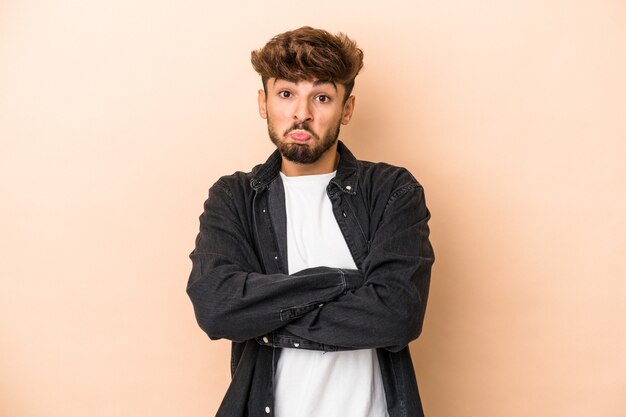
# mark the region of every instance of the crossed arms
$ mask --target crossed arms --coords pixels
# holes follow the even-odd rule
[[[388,199],[376,230],[372,230],[369,251],[359,270],[343,270],[324,266],[306,269],[294,274],[264,274],[252,241],[249,221],[233,201],[231,189],[221,180],[211,188],[200,219],[200,229],[194,250],[190,256],[193,265],[187,288],[200,326],[212,339],[225,338],[240,342],[263,336],[275,331],[284,332],[321,344],[347,349],[384,348],[394,351],[401,349],[420,335],[427,301],[431,266],[434,260],[427,223],[430,217],[424,201],[422,187],[414,179],[396,186]]]

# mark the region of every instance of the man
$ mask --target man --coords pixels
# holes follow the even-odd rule
[[[254,167],[250,173],[239,172],[219,179],[211,188],[200,219],[200,230],[191,258],[193,265],[187,288],[200,326],[212,339],[225,338],[232,340],[232,381],[217,416],[344,417],[423,416],[408,344],[421,333],[434,254],[429,241],[428,215],[422,187],[407,170],[386,164],[358,161],[338,138],[341,124],[349,124],[356,102],[351,93],[355,78],[362,67],[363,52],[346,36],[306,27],[275,36],[262,49],[252,52],[252,64],[263,80],[263,89],[258,92],[259,114],[267,120],[269,136],[277,148],[265,163]]]

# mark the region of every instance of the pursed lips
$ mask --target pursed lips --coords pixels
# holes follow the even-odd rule
[[[290,137],[294,140],[298,142],[305,142],[309,140],[312,136],[309,132],[302,130],[292,130],[289,134]]]

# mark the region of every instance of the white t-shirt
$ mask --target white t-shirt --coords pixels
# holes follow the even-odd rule
[[[275,409],[277,417],[388,417],[385,396],[376,350],[372,349],[332,352],[325,352],[292,348],[284,348],[277,364],[275,398]],[[288,273],[294,273],[310,267],[325,266],[349,269],[357,269],[332,211],[332,206],[326,192],[330,180],[335,176],[335,172],[327,174],[288,177],[281,173],[285,194],[287,222]]]

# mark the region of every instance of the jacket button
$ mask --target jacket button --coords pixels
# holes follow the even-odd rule
[[[262,339],[264,343],[267,343],[265,344],[269,343],[269,340],[265,335]]]
[[[345,188],[347,189],[345,190],[350,190],[353,188],[349,185],[348,184]]]
[[[265,413],[267,414],[271,413],[269,412],[271,411],[269,406],[266,406],[265,409]]]

